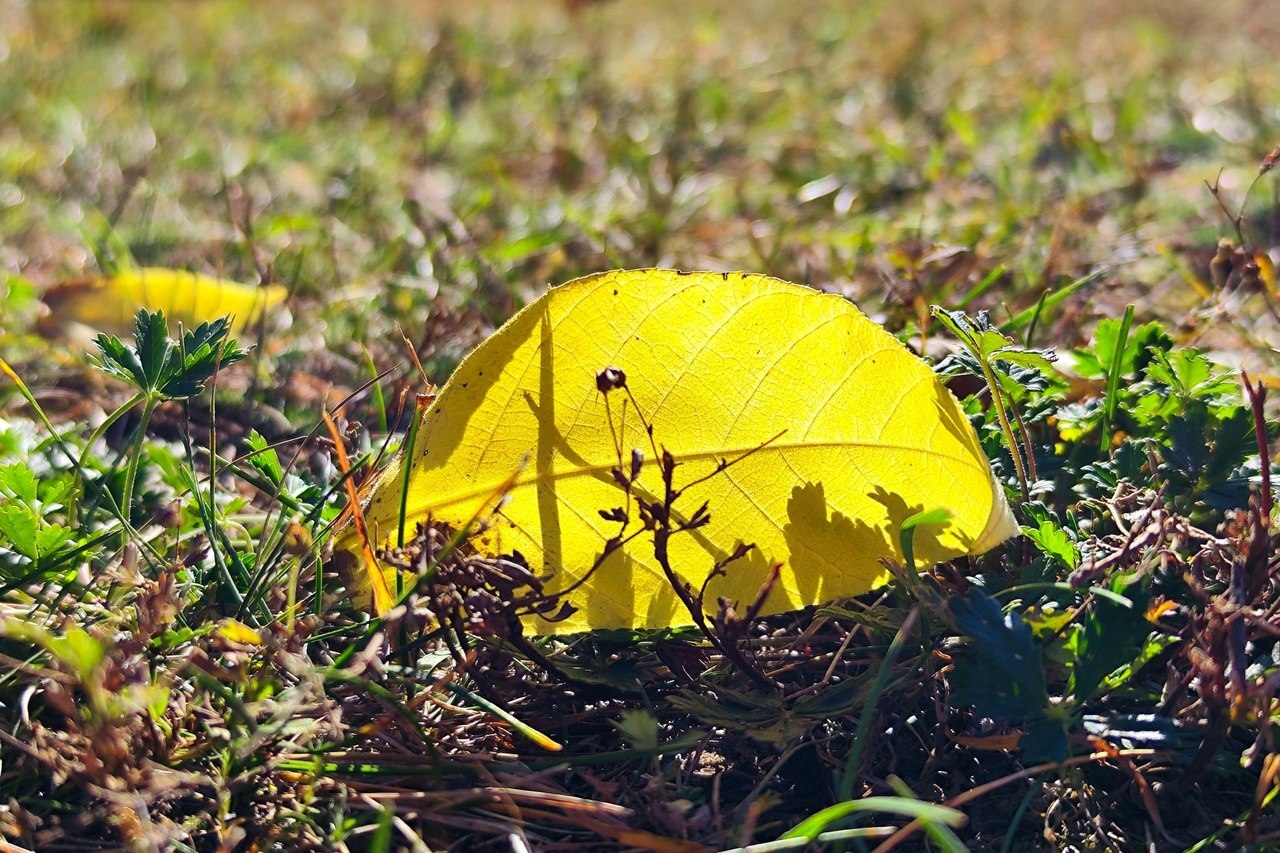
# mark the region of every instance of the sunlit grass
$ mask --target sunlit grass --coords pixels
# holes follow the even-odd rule
[[[0,831],[26,845],[80,844],[233,848],[245,834],[261,846],[396,849],[422,833],[431,850],[493,840],[640,847],[676,838],[719,848],[770,841],[846,795],[901,796],[894,773],[924,799],[979,798],[958,837],[979,850],[1016,838],[1080,844],[1263,840],[1279,828],[1256,818],[1275,797],[1274,726],[1231,703],[1223,612],[1229,570],[1199,578],[1203,601],[1183,587],[1187,542],[1242,541],[1248,523],[1221,511],[1262,475],[1230,466],[1255,447],[1228,374],[1183,395],[1202,406],[1199,434],[1161,403],[1176,396],[1138,356],[1088,361],[1098,320],[1126,318],[1189,376],[1211,375],[1193,345],[1276,384],[1275,280],[1215,282],[1209,266],[1220,238],[1238,236],[1205,183],[1215,183],[1232,215],[1280,132],[1280,8],[1273,3],[935,2],[451,2],[0,2],[0,462],[6,508],[36,475],[40,492],[20,509],[24,548],[47,535],[55,560],[1,546],[0,655]],[[1025,606],[1053,690],[1066,683],[1068,625],[1051,601],[1097,553],[1142,549],[1161,570],[1152,619],[1177,626],[1141,650],[1186,683],[1103,672],[1090,712],[1139,707],[1167,686],[1169,706],[1205,690],[1203,727],[1169,728],[1160,744],[1198,772],[1196,813],[1159,803],[1169,828],[1150,822],[1145,776],[1176,786],[1172,763],[1145,765],[1141,744],[1119,758],[1076,743],[1071,765],[1026,792],[1010,732],[946,705],[964,631],[938,617],[935,582],[839,609],[757,639],[794,692],[777,701],[715,674],[692,638],[595,637],[573,645],[475,643],[481,663],[439,645],[412,610],[371,622],[319,550],[348,493],[320,415],[354,395],[334,421],[358,479],[401,436],[423,378],[442,382],[466,351],[547,285],[609,268],[747,269],[838,291],[933,358],[951,345],[929,307],[990,311],[994,328],[1060,353],[1079,376],[1041,391],[1006,387],[1012,416],[998,431],[979,397],[967,403],[999,468],[1014,483],[1010,441],[1043,466],[1018,509],[1033,535],[1005,555],[1005,577],[964,565],[941,581],[1048,592]],[[172,267],[289,288],[292,325],[241,336],[256,349],[188,399],[127,406],[132,391],[87,365],[81,348],[35,334],[45,288],[134,266]],[[1240,229],[1248,248],[1275,257],[1280,238],[1280,183],[1268,174],[1251,193]],[[1128,573],[1092,578],[1079,612],[1100,613]],[[553,761],[511,733],[528,726],[566,747]],[[829,840],[888,835],[895,827],[832,827]],[[1250,645],[1248,679],[1269,674],[1261,640]],[[1174,538],[1142,539],[1161,512]],[[461,561],[454,541],[439,540],[434,558]],[[1230,449],[1197,470],[1210,445]],[[1114,790],[1129,798],[1103,817]]]

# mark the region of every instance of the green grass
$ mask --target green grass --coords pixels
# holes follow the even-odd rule
[[[459,3],[98,3],[0,2],[0,359],[0,512],[0,833],[25,848],[219,849],[247,841],[283,849],[507,849],[514,834],[531,849],[784,849],[967,844],[970,848],[1209,849],[1275,845],[1277,540],[1257,496],[1262,473],[1255,427],[1276,432],[1241,396],[1235,365],[1274,388],[1280,331],[1273,286],[1241,269],[1215,281],[1211,260],[1223,236],[1265,253],[1280,246],[1280,184],[1271,173],[1244,194],[1280,134],[1275,9],[1248,4],[893,3],[608,2],[569,12],[561,4]],[[437,383],[467,350],[547,285],[606,268],[750,269],[844,293],[952,375],[1029,535],[980,562],[957,564],[859,601],[768,621],[749,641],[782,692],[763,692],[689,632],[670,637],[592,636],[572,645],[473,635],[468,658],[423,611],[441,581],[421,577],[407,609],[381,624],[355,606],[321,548],[347,493],[319,414],[371,381],[342,419],[357,478],[408,425],[400,410],[423,385],[401,333]],[[132,265],[165,265],[290,286],[292,323],[190,393],[154,394],[34,330],[43,288]],[[437,536],[408,544],[438,561],[440,579],[475,575],[469,552]],[[1022,347],[1052,349],[1072,383]],[[177,370],[206,379],[211,355]],[[929,306],[969,312],[942,326]],[[953,358],[952,327],[975,335]],[[559,754],[538,747],[537,732],[565,745]],[[996,352],[998,329],[1020,345]]]

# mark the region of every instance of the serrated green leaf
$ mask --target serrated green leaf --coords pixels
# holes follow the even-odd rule
[[[1257,446],[1252,413],[1242,406],[1231,409],[1219,419],[1212,433],[1211,447],[1205,466],[1205,475],[1211,483],[1224,479],[1245,462],[1246,458],[1256,452]]]
[[[54,655],[83,681],[89,680],[106,655],[106,645],[81,628],[74,626],[67,630],[64,636],[50,638],[47,643],[48,651]]]
[[[283,479],[284,474],[278,455],[274,449],[270,448],[265,438],[253,429],[246,438],[246,443],[251,451],[245,461],[265,478],[274,486],[279,486]]]
[[[75,532],[55,522],[44,526],[38,533],[36,539],[37,554],[42,557],[53,553],[74,536]]]
[[[1099,693],[1108,693],[1125,685],[1144,666],[1168,648],[1181,642],[1179,637],[1161,633],[1151,633],[1133,660],[1115,669],[1101,681]]]
[[[229,331],[229,323],[226,318],[220,318],[216,320],[203,322],[194,329],[185,332],[182,339],[183,351],[190,357],[203,350],[210,349],[217,343],[224,339]]]
[[[821,719],[829,719],[854,713],[865,706],[872,697],[878,672],[874,668],[857,676],[847,678],[836,685],[826,687],[816,694],[798,699],[793,710],[798,716]],[[890,680],[890,685],[904,680],[911,676],[904,673],[900,678]]]
[[[990,358],[993,363],[1014,364],[1048,374],[1053,372],[1053,363],[1056,359],[1056,354],[1049,350],[1030,350],[1018,347],[1005,346],[992,352]]]
[[[150,644],[153,651],[166,652],[183,646],[202,633],[208,633],[215,627],[215,623],[210,623],[199,632],[189,627],[183,627],[164,631],[152,639]]]
[[[174,347],[172,355],[173,364],[166,372],[161,388],[161,393],[173,399],[180,399],[194,396],[202,392],[207,381],[219,370],[244,358],[246,354],[236,341],[228,338],[230,325],[226,317],[212,322],[202,324],[194,331],[184,335],[182,348]]]
[[[151,312],[145,309],[140,309],[135,317],[135,349],[145,382],[143,386],[145,390],[158,389],[173,343],[169,338],[164,311]]]
[[[1179,348],[1166,352],[1157,350],[1153,352],[1153,359],[1146,369],[1146,376],[1152,381],[1175,389],[1179,394],[1213,402],[1233,401],[1239,397],[1239,388],[1234,378],[1215,364],[1201,352],[1186,348]]]
[[[75,477],[70,473],[63,473],[50,477],[46,477],[40,482],[41,498],[41,509],[47,513],[51,508],[58,508],[63,506],[69,501],[76,486]]]
[[[1105,677],[1123,665],[1132,662],[1144,647],[1144,642],[1154,627],[1146,620],[1141,601],[1126,607],[1110,599],[1098,598],[1086,613],[1079,628],[1068,641],[1068,647],[1075,659],[1067,691],[1074,695],[1077,704],[1082,703],[1092,695]]]
[[[218,370],[244,358],[245,352],[236,341],[228,338],[231,325],[227,318],[202,323],[194,330],[183,334],[181,345],[169,337],[163,312],[151,312],[141,308],[135,318],[135,345],[129,347],[113,336],[99,335],[97,340],[101,355],[98,363],[107,372],[132,384],[150,397],[162,399],[185,399],[201,393],[207,381]]]
[[[632,709],[623,711],[621,718],[613,724],[624,739],[631,747],[639,749],[655,749],[659,743],[660,725],[658,719],[649,711],[642,709]]]
[[[971,323],[964,311],[943,309],[939,306],[932,306],[933,316],[959,340],[972,341]]]
[[[100,333],[95,340],[100,352],[98,360],[99,366],[106,372],[139,388],[147,388],[146,375],[135,351],[126,345],[117,337]]]
[[[1044,520],[1036,527],[1022,527],[1023,532],[1041,552],[1058,560],[1070,570],[1074,570],[1079,565],[1079,553],[1075,543],[1065,530],[1052,521]]]
[[[35,561],[39,553],[37,535],[39,520],[30,509],[14,504],[0,506],[0,534],[16,552]]]
[[[1206,407],[1201,402],[1187,406],[1183,412],[1171,418],[1168,425],[1170,442],[1165,456],[1166,462],[1174,466],[1190,479],[1194,479],[1205,465],[1208,457],[1208,440],[1207,429],[1208,415]]]
[[[1173,343],[1160,323],[1154,321],[1126,329],[1123,318],[1107,318],[1100,321],[1094,338],[1093,353],[1102,370],[1094,376],[1100,376],[1113,365],[1117,367],[1119,376],[1133,376],[1152,358],[1147,352],[1149,348],[1168,349]]]
[[[832,605],[821,607],[816,611],[815,616],[824,616],[845,620],[861,628],[877,641],[888,642],[898,630],[906,616],[906,611],[892,607],[886,604],[864,609],[855,609]]]
[[[16,463],[0,467],[0,491],[29,508],[35,509],[37,494],[37,481],[34,473],[28,465]]]
[[[1101,377],[1105,372],[1099,357],[1093,350],[1077,350],[1070,353],[1068,361],[1073,372],[1083,378],[1088,379],[1096,379]]]
[[[1001,332],[991,323],[989,313],[984,310],[971,317],[962,311],[944,309],[935,305],[932,309],[933,316],[941,322],[955,337],[964,342],[969,349],[985,358],[1002,349],[1010,348],[1011,340]]]
[[[973,705],[980,715],[1010,719],[1019,719],[1039,714],[1050,703],[1045,683],[1041,648],[1036,642],[1029,627],[1017,612],[1004,614],[998,602],[974,588],[967,597],[956,597],[950,600],[949,607],[958,629],[971,638],[972,655],[956,663],[954,702],[961,705]]]
[[[802,732],[807,725],[784,713],[777,699],[761,698],[726,690],[717,696],[705,695],[689,690],[682,690],[668,697],[668,701],[673,708],[711,726],[744,733],[758,741],[781,745]]]
[[[985,330],[976,333],[975,338],[977,342],[979,351],[985,356],[990,358],[1000,351],[1010,347],[1011,340],[1004,335],[995,330]]]

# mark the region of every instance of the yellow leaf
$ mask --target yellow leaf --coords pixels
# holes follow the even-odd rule
[[[1277,274],[1275,265],[1269,255],[1262,251],[1254,251],[1254,258],[1259,268],[1259,276],[1268,294],[1273,297],[1277,297]]]
[[[53,288],[42,296],[50,314],[41,320],[41,330],[47,333],[66,334],[69,327],[85,326],[97,331],[120,335],[132,334],[134,317],[139,308],[164,311],[169,321],[189,328],[225,316],[232,316],[232,331],[241,334],[256,327],[265,312],[269,312],[268,325],[274,328],[287,324],[287,312],[282,307],[288,291],[282,285],[254,286],[185,271],[154,268],[143,268],[121,272],[117,276],[66,283]]]
[[[243,645],[257,645],[262,643],[263,639],[260,633],[254,629],[231,617],[227,617],[219,622],[216,632],[223,639]]]
[[[364,515],[375,546],[393,543],[398,523],[403,464],[410,461],[406,525],[429,518],[462,528],[502,482],[514,475],[509,496],[475,544],[483,553],[521,551],[535,571],[553,573],[548,591],[568,588],[588,570],[620,525],[599,515],[626,502],[610,471],[637,448],[645,454],[635,493],[651,498],[662,493],[661,476],[643,424],[623,391],[599,392],[596,375],[607,367],[619,368],[658,445],[675,455],[675,487],[693,483],[674,507],[686,519],[706,500],[711,523],[671,538],[671,567],[698,591],[715,564],[747,542],[757,546],[707,585],[706,608],[714,611],[719,596],[750,603],[776,563],[783,568],[762,612],[779,612],[868,591],[889,579],[881,559],[900,560],[900,523],[920,510],[949,509],[950,523],[917,529],[914,555],[921,566],[990,549],[1017,529],[968,419],[928,366],[846,300],[765,276],[644,270],[604,273],[558,286],[525,308],[464,360],[421,421],[414,448],[386,470],[371,490]],[[654,557],[651,534],[643,533],[614,554],[568,598],[578,610],[562,623],[528,619],[533,633],[570,633],[589,629],[677,627],[691,622]],[[338,547],[355,551],[360,545],[348,530]],[[633,499],[628,533],[640,524]],[[736,463],[716,474],[722,459]]]

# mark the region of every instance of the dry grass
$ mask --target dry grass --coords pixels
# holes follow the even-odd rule
[[[845,293],[904,338],[940,357],[949,346],[927,307],[984,308],[1027,344],[1097,354],[1096,322],[1137,304],[1135,324],[1163,321],[1168,355],[1185,346],[1275,382],[1275,285],[1244,265],[1280,246],[1280,185],[1268,174],[1250,194],[1238,232],[1203,183],[1214,180],[1232,213],[1280,133],[1276,4],[830,3],[448,4],[0,2],[0,351],[82,465],[84,490],[73,490],[67,457],[10,379],[0,381],[0,461],[35,472],[41,525],[64,525],[73,543],[55,565],[26,559],[1,531],[0,832],[27,849],[709,850],[770,842],[830,804],[877,795],[956,805],[968,819],[957,835],[970,849],[1264,849],[1276,844],[1277,549],[1252,429],[1275,430],[1234,391],[1149,389],[1144,356],[1125,366],[1120,386],[1051,380],[1019,397],[1042,480],[1019,517],[1044,537],[833,608],[761,620],[740,642],[769,689],[700,634],[582,636],[570,642],[520,637],[509,611],[528,577],[426,531],[397,558],[419,576],[413,595],[381,622],[357,608],[320,548],[345,495],[319,414],[348,397],[342,433],[364,477],[387,436],[398,442],[406,394],[424,386],[400,332],[432,381],[545,284],[612,267],[747,268]],[[182,267],[291,286],[293,324],[218,378],[216,393],[157,406],[132,457],[136,411],[89,440],[96,425],[133,393],[85,364],[81,351],[33,334],[43,287],[133,263]],[[1030,647],[1038,654],[1051,705],[1008,716],[955,700],[972,667]],[[1133,627],[1108,609],[1111,593],[1152,616],[1127,665],[1085,700],[1068,698],[1080,662]],[[878,811],[859,837],[812,842],[885,850],[945,846],[939,823]],[[948,602],[978,599],[992,594],[1031,631],[1032,648],[993,628],[986,641]],[[1013,483],[1008,454],[978,391],[955,379],[1000,471]],[[1099,440],[1098,400],[1119,401],[1114,444]],[[282,475],[246,444],[250,427],[274,444]],[[133,463],[140,483],[129,512],[111,512]],[[1227,277],[1211,267],[1220,237],[1236,240]],[[1152,394],[1182,407],[1151,417]],[[0,512],[19,503],[0,477]],[[1068,540],[1078,564],[1043,544]],[[564,745],[551,752],[525,726]]]

